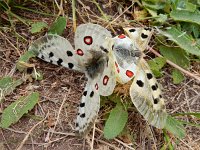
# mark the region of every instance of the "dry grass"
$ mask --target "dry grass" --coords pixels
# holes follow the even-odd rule
[[[74,134],[74,121],[77,111],[77,106],[81,97],[81,93],[84,88],[86,81],[84,74],[49,64],[38,59],[31,62],[36,65],[36,69],[42,71],[44,78],[42,81],[28,81],[19,87],[9,96],[5,97],[5,101],[1,103],[0,112],[16,99],[30,91],[39,91],[40,95],[40,101],[37,106],[17,123],[8,129],[0,129],[0,149],[25,149],[40,150],[44,149],[55,150],[69,149],[67,150],[94,149],[100,150],[115,149],[159,149],[163,144],[163,136],[160,130],[150,127],[135,110],[129,112],[129,119],[127,127],[127,134],[119,137],[113,140],[108,140],[104,139],[102,129],[103,131],[104,121],[103,116],[109,112],[112,105],[109,105],[105,108],[101,109],[95,127],[84,140]],[[72,3],[68,1],[56,1],[36,4],[28,4],[29,8],[34,10],[47,12],[55,16],[60,15],[68,16],[67,25],[64,36],[72,42],[73,36],[76,25],[89,22],[96,23],[108,28],[115,34],[122,32],[121,27],[130,25],[129,20],[133,20],[133,14],[130,13],[133,9],[131,2],[125,3],[112,0],[95,2],[95,0],[91,1],[83,1],[77,0],[74,10],[76,13],[76,19],[72,14]],[[30,27],[24,24],[17,19],[13,19],[13,26],[9,26],[9,19],[5,12],[0,11],[2,20],[0,31],[0,77],[7,76],[11,76],[17,78],[22,78],[22,74],[15,70],[16,61],[27,49],[29,44],[35,39],[46,32],[34,35],[29,32]],[[164,77],[158,81],[163,85],[164,96],[167,98],[167,110],[169,113],[180,112],[200,112],[200,85],[193,79],[187,78],[184,82],[179,85],[173,85],[167,68]],[[193,127],[187,127],[187,136],[177,144],[176,149],[193,149],[195,150],[200,149],[200,130]],[[15,11],[16,14],[32,21],[45,21],[50,25],[55,18],[30,12],[23,10]],[[181,119],[192,122],[198,123],[200,122],[194,118],[185,116]],[[194,66],[194,72],[200,70],[199,67]],[[134,21],[131,25],[138,26]],[[142,23],[148,25],[148,21]],[[174,138],[170,139],[175,142]]]

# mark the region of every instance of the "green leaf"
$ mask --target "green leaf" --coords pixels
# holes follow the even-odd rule
[[[180,139],[184,138],[186,134],[185,129],[182,123],[174,118],[168,115],[165,127],[166,131],[167,130],[171,133],[176,137]]]
[[[181,31],[174,27],[172,27],[170,28],[165,31],[161,31],[160,29],[160,33],[169,38],[169,40],[170,40],[174,42],[187,52],[192,54],[200,56],[200,46],[199,44],[194,42],[195,40],[188,35],[184,32]]]
[[[3,111],[1,120],[0,127],[4,128],[8,128],[10,125],[16,123],[26,112],[27,114],[29,110],[33,109],[34,105],[35,106],[39,99],[39,93],[35,92],[33,92],[33,93],[27,96],[22,97],[17,100],[11,104],[5,109]]]
[[[188,34],[192,34],[195,36],[193,37],[197,39],[200,35],[200,26],[199,25],[194,23],[183,22],[181,23],[182,29],[182,30],[187,32]]]
[[[107,121],[106,122],[104,129],[104,137],[107,139],[112,139],[114,138],[121,133],[124,127],[127,122],[128,118],[128,112],[123,109],[123,106],[118,104],[111,112]]]
[[[186,52],[183,49],[179,48],[169,47],[163,46],[159,46],[159,50],[163,56],[167,59],[180,66],[186,69],[187,68],[189,67],[190,63],[189,59]]]
[[[163,131],[164,135],[165,145],[164,143],[160,150],[164,150],[169,149],[170,150],[174,150],[174,148],[171,142],[170,138],[167,134],[165,128]]]
[[[186,10],[192,12],[194,12],[196,9],[196,5],[192,3],[188,2],[186,2]]]
[[[174,83],[175,84],[179,84],[180,83],[185,79],[184,76],[179,70],[175,69],[172,71],[173,84]]]
[[[31,26],[31,30],[30,31],[31,33],[35,33],[39,32],[43,29],[48,27],[48,25],[44,22],[36,22],[35,24],[34,22]]]
[[[64,17],[59,17],[52,25],[50,28],[48,33],[52,34],[56,34],[61,35],[63,32],[66,26],[66,18]]]
[[[0,103],[3,97],[1,97],[1,96],[5,96],[10,94],[15,88],[23,83],[23,81],[21,79],[15,80],[10,77],[4,77],[0,79],[0,94],[1,92],[0,98]]]
[[[157,1],[142,1],[143,6],[147,7],[148,8],[155,10],[163,9],[165,7],[166,3],[167,2]]]
[[[171,18],[172,18],[177,21],[181,21],[188,22],[196,23],[200,25],[200,14],[192,12],[191,12],[184,10],[173,10],[173,12],[172,10],[170,14]]]
[[[155,76],[156,77],[161,77],[162,76],[162,72],[161,74],[160,70],[166,63],[166,59],[162,57],[158,57],[156,58],[155,58],[151,60],[148,61],[148,63],[150,67],[150,68]]]
[[[167,15],[163,14],[159,14],[157,19],[155,19],[159,22],[164,23],[167,21]]]
[[[30,58],[35,57],[36,57],[37,54],[33,51],[26,51],[19,59],[17,62],[16,68],[21,72],[24,71],[25,68],[26,70],[27,66],[23,65],[22,61],[23,62],[27,63],[28,62]]]

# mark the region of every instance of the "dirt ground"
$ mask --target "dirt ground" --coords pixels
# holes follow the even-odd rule
[[[55,66],[37,59],[33,59],[30,61],[36,65],[36,69],[41,71],[44,76],[42,81],[28,80],[24,84],[20,86],[10,95],[5,97],[4,102],[0,104],[0,113],[12,102],[31,91],[39,91],[40,95],[39,103],[34,108],[34,109],[24,116],[18,122],[7,129],[0,129],[0,150],[11,150],[19,148],[22,144],[22,150],[41,150],[45,149],[52,150],[79,150],[83,149],[85,150],[93,148],[97,150],[120,149],[126,150],[131,149],[160,149],[164,142],[162,131],[149,126],[139,113],[133,107],[133,111],[129,111],[129,120],[126,127],[128,134],[120,136],[112,140],[106,140],[103,136],[103,129],[105,122],[104,115],[110,111],[112,104],[107,107],[101,108],[98,119],[96,121],[95,133],[93,136],[93,131],[84,139],[75,135],[74,128],[74,122],[77,113],[77,109],[86,81],[84,74],[61,67]],[[10,27],[7,14],[0,9],[1,19],[0,37],[0,78],[4,76],[10,76],[16,78],[23,78],[23,74],[15,70],[17,60],[25,52],[32,41],[45,34],[46,30],[36,35],[29,32],[30,27],[17,20],[13,20],[14,24],[14,28]],[[163,71],[164,76],[157,81],[161,84],[166,103],[167,111],[170,114],[179,112],[200,112],[200,83],[187,75],[185,81],[178,85],[173,84],[169,73],[172,69],[167,65]],[[113,29],[118,33],[122,32],[121,28],[118,29],[119,26],[125,26],[129,23],[125,20],[132,18],[129,12],[124,13],[120,15],[120,9],[124,10],[128,7],[122,3],[115,2],[109,4],[110,1],[101,1],[99,4],[112,20],[119,18],[113,22]],[[97,9],[95,4],[92,4],[88,1],[77,1],[77,24],[90,22],[99,24],[105,27],[106,23]],[[186,126],[186,137],[178,142],[172,138],[171,139],[176,145],[175,149],[182,150],[196,150],[200,149],[200,129],[196,127]],[[64,14],[68,17],[66,30],[64,32],[63,36],[73,42],[73,34],[72,19],[71,2],[63,3]],[[18,9],[15,13],[33,21],[45,21],[50,25],[56,18]],[[28,4],[30,9],[44,10],[45,12],[57,15],[59,11],[57,7],[53,8],[51,3],[46,3],[44,7],[33,4]],[[194,62],[190,69],[193,74],[200,74],[200,64]],[[186,121],[200,124],[200,120],[189,116],[179,117],[179,118]],[[27,135],[29,135],[28,140],[23,142]],[[110,30],[115,34],[112,29],[108,28]]]

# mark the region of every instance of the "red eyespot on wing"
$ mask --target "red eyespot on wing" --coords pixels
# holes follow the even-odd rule
[[[107,84],[109,80],[109,78],[106,74],[103,79],[103,85],[107,85]]]
[[[119,35],[118,38],[119,38],[122,39],[127,37],[123,34]]]
[[[95,84],[95,88],[97,91],[99,87],[97,83]]]
[[[115,62],[116,69],[118,73],[120,72],[117,62]]]
[[[85,55],[84,54],[82,50],[81,49],[77,49],[76,53],[81,56]]]
[[[93,42],[93,40],[91,36],[85,36],[84,39],[84,43],[88,45],[91,45]]]
[[[132,71],[128,70],[127,69],[126,74],[129,78],[133,77],[134,73]]]

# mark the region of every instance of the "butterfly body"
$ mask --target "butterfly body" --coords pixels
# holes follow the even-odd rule
[[[109,59],[107,55],[104,54],[100,51],[91,51],[91,56],[92,56],[85,65],[86,72],[89,77],[93,79],[99,75],[101,75],[103,72],[105,67],[106,67],[108,60]]]

